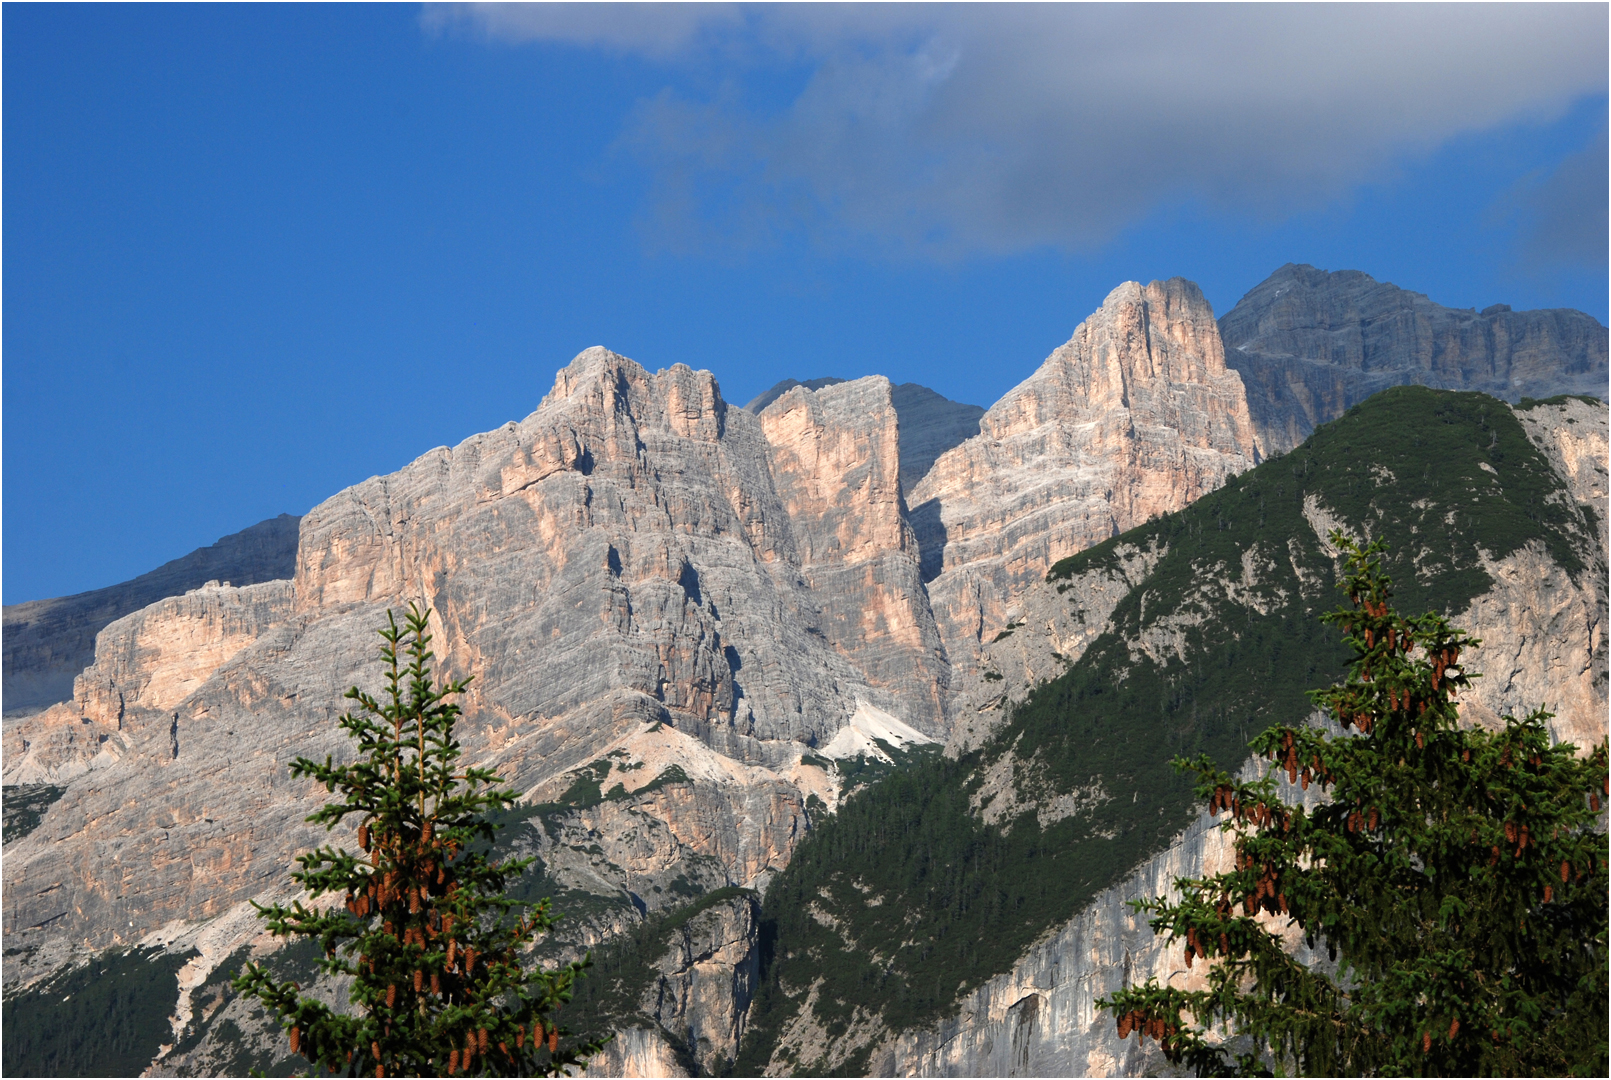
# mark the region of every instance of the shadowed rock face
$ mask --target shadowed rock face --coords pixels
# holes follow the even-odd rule
[[[943,454],[908,498],[936,617],[952,664],[972,666],[983,640],[1005,627],[1010,599],[1044,574],[1055,561],[1161,514],[1178,509],[1257,463],[1253,431],[1238,373],[1227,369],[1212,309],[1196,285],[1178,278],[1163,282],[1122,284],[1036,372],[983,414],[979,434]]]
[[[25,715],[71,698],[74,679],[93,660],[96,634],[112,621],[166,597],[178,595],[214,580],[241,586],[290,577],[294,571],[300,517],[282,513],[124,583],[79,594],[4,606],[3,693],[5,715]]]
[[[828,376],[803,381],[791,378],[783,380],[747,403],[744,407],[747,411],[757,415],[764,410],[779,397],[796,387],[802,387],[812,391],[845,382],[842,378]]]
[[[903,383],[892,388],[892,402],[900,420],[900,455],[903,492],[910,494],[942,454],[979,433],[983,407],[952,401],[923,386],[913,383]]]
[[[1307,265],[1287,264],[1247,294],[1220,321],[1227,365],[1241,373],[1263,456],[1287,452],[1308,436],[1316,425],[1336,418],[1349,408],[1387,386],[1411,383],[1447,389],[1483,391],[1513,403],[1524,397],[1544,398],[1567,393],[1606,396],[1608,378],[1607,328],[1581,311],[1558,309],[1516,312],[1501,303],[1479,311],[1446,308],[1425,297],[1355,271],[1326,272]]]

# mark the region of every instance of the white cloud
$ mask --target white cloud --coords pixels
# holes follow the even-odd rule
[[[641,157],[656,179],[657,220],[673,235],[696,239],[715,229],[743,243],[775,230],[805,228],[820,239],[942,254],[1095,246],[1156,208],[1194,198],[1218,209],[1275,216],[1334,197],[1363,181],[1386,176],[1403,156],[1428,153],[1455,135],[1519,120],[1554,118],[1581,95],[1606,91],[1608,8],[1587,4],[1273,5],[832,5],[619,7],[587,4],[432,8],[425,22],[511,41],[548,41],[639,54],[674,69],[722,67],[730,76],[723,89],[698,99],[668,91],[638,105],[621,144]],[[784,108],[756,105],[747,78],[785,61],[812,66],[805,88]]]
[[[660,59],[686,54],[688,50],[722,32],[743,27],[743,10],[736,4],[466,3],[462,4],[427,3],[422,14],[422,24],[433,33],[464,29],[490,39],[514,42],[547,41],[633,53]]]

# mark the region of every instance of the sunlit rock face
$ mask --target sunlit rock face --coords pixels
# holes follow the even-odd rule
[[[1126,546],[1113,567],[1058,583],[1043,580],[1056,560],[1199,498],[1258,461],[1260,434],[1209,307],[1194,285],[1178,280],[1120,286],[1035,373],[984,415],[878,377],[783,387],[749,411],[728,406],[711,374],[679,366],[655,374],[605,349],[588,349],[561,371],[535,413],[336,494],[301,519],[293,578],[239,587],[214,582],[137,610],[106,627],[68,702],[5,723],[4,782],[65,787],[33,832],[5,844],[3,905],[10,988],[83,949],[217,937],[209,955],[228,956],[257,930],[241,903],[284,893],[294,855],[333,838],[303,820],[327,793],[288,776],[291,759],[350,753],[335,725],[348,685],[380,689],[376,626],[412,600],[429,606],[442,673],[472,679],[459,732],[470,760],[497,768],[532,804],[562,801],[589,769],[599,792],[549,827],[530,824],[514,851],[539,857],[551,884],[600,903],[569,921],[578,950],[725,885],[763,890],[842,791],[831,761],[924,744],[977,745],[1013,702],[1078,659],[1162,551]],[[1217,859],[1214,836],[1196,830],[980,991],[933,1032],[879,1035],[874,1067],[890,1072],[1132,1071],[1155,1067],[1116,1044],[1089,1002],[1124,973],[1174,970],[1122,904]],[[1606,650],[1603,557],[1575,578],[1530,548],[1487,566],[1496,586],[1455,618],[1485,638],[1472,714],[1550,705],[1560,736],[1585,740],[1604,730]],[[654,1075],[718,1066],[741,1034],[757,961],[753,899],[733,900],[691,922],[659,957],[644,1026],[625,1029],[594,1074]],[[1606,410],[1570,400],[1519,415],[1606,539]]]
[[[1453,309],[1358,271],[1327,272],[1311,266],[1287,264],[1249,292],[1219,321],[1229,366],[1241,374],[1264,457],[1290,451],[1321,424],[1387,386],[1411,383],[1447,389],[1483,391],[1513,403],[1525,396],[1541,399],[1561,394],[1587,394],[1605,398],[1608,380],[1608,329],[1583,311],[1559,309],[1516,312],[1501,303],[1482,310]]]
[[[760,414],[776,489],[793,526],[800,568],[820,606],[822,632],[837,652],[852,660],[877,693],[876,703],[935,733],[943,728],[943,695],[950,672],[921,578],[918,547],[902,500],[899,423],[889,382],[880,375],[816,389],[797,387],[781,395]]]
[[[298,517],[282,513],[123,583],[69,596],[5,605],[3,616],[3,706],[6,716],[25,715],[71,699],[75,677],[94,660],[96,634],[111,622],[167,597],[179,595],[213,581],[240,586],[288,578],[293,574],[298,538]]]
[[[937,622],[953,665],[972,665],[984,642],[1007,625],[1011,598],[1044,575],[1054,562],[1155,516],[1178,509],[1257,463],[1255,440],[1239,375],[1227,369],[1212,309],[1195,284],[1178,278],[1143,286],[1133,282],[1121,285],[1036,372],[988,410],[980,421],[980,434],[944,454],[908,497]]]
[[[836,795],[801,758],[871,706],[929,735],[942,735],[946,667],[918,573],[915,543],[901,513],[896,421],[881,377],[786,397],[761,419],[725,404],[711,375],[679,366],[655,375],[604,349],[590,349],[560,373],[534,414],[336,494],[303,518],[294,580],[239,589],[214,586],[146,608],[109,627],[73,702],[7,727],[6,782],[69,782],[37,831],[6,848],[5,933],[18,946],[50,936],[99,947],[136,940],[173,919],[200,920],[283,884],[293,854],[325,838],[302,820],[325,794],[287,775],[290,759],[348,753],[335,724],[347,685],[379,690],[376,626],[412,600],[429,605],[443,674],[472,678],[461,733],[470,758],[496,768],[520,791],[565,789],[569,772],[616,749],[633,753],[656,724],[678,737],[654,753],[688,777],[642,797],[678,819],[662,876],[694,859],[705,886],[764,884],[806,829],[807,794]]]

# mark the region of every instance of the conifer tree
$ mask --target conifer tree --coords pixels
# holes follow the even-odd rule
[[[380,700],[354,687],[345,696],[358,704],[339,723],[357,743],[358,759],[345,766],[299,758],[290,766],[293,777],[311,777],[341,796],[307,818],[328,828],[354,816],[362,856],[328,845],[302,855],[292,876],[313,902],[257,908],[273,935],[317,939],[325,954],[319,965],[330,976],[350,976],[350,1010],[342,1013],[303,993],[294,982],[276,982],[260,964],[247,965],[234,987],[259,999],[288,1030],[290,1049],[324,1070],[351,1075],[559,1075],[598,1051],[602,1042],[570,1043],[553,1017],[587,964],[579,961],[554,970],[527,969],[520,954],[555,923],[546,899],[533,905],[504,897],[506,883],[519,878],[532,859],[493,861],[488,852],[495,831],[487,815],[516,801],[490,769],[463,768],[453,730],[460,707],[446,699],[462,693],[470,680],[434,681],[427,611],[412,603],[401,628],[390,611],[381,635],[387,685]]]
[[[1175,883],[1179,898],[1138,902],[1155,932],[1184,947],[1184,965],[1207,964],[1206,989],[1189,991],[1151,981],[1097,1002],[1115,1016],[1119,1037],[1155,1038],[1169,1061],[1206,1075],[1269,1074],[1268,1070],[1323,1075],[1417,1074],[1432,1075],[1607,1075],[1607,845],[1601,799],[1609,794],[1606,741],[1581,757],[1570,744],[1552,745],[1542,709],[1493,731],[1459,727],[1454,697],[1477,677],[1460,659],[1479,643],[1434,613],[1407,620],[1392,608],[1378,541],[1362,549],[1335,533],[1332,541],[1348,552],[1347,604],[1321,618],[1340,627],[1354,654],[1347,679],[1310,697],[1343,731],[1337,737],[1310,726],[1277,726],[1253,740],[1252,749],[1275,764],[1268,776],[1246,783],[1205,758],[1175,764],[1199,776],[1198,794],[1236,837],[1234,870]],[[1282,773],[1291,793],[1318,783],[1326,795],[1312,811],[1279,798]],[[1307,964],[1283,946],[1280,931],[1296,927],[1310,952]]]

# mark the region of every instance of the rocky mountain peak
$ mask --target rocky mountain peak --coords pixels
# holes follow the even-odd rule
[[[802,387],[813,391],[848,381],[839,377],[828,376],[801,381],[793,378],[781,380],[766,391],[751,400],[744,406],[746,410],[757,415],[783,394],[796,387]]]
[[[1225,358],[1212,308],[1197,285],[1179,277],[1146,285],[1128,281],[1113,289],[1098,310],[1077,327],[1069,342],[1051,354],[1038,370],[987,411],[981,421],[981,430],[999,438],[1051,421],[1069,407],[1091,415],[1117,409],[1159,410],[1165,422],[1190,421],[1183,402],[1173,400],[1175,386],[1223,384],[1227,388]],[[1199,446],[1219,442],[1251,448],[1251,433],[1228,430],[1211,434],[1204,430],[1190,436]],[[1237,409],[1226,415],[1234,420]]]
[[[979,434],[941,456],[908,498],[938,622],[953,664],[976,657],[980,641],[1006,628],[1007,599],[1043,576],[1053,562],[1162,513],[1176,510],[1257,462],[1255,439],[1240,377],[1227,368],[1212,309],[1196,284],[1179,278],[1144,285],[1130,281],[1119,286],[1034,373],[982,416]]]

